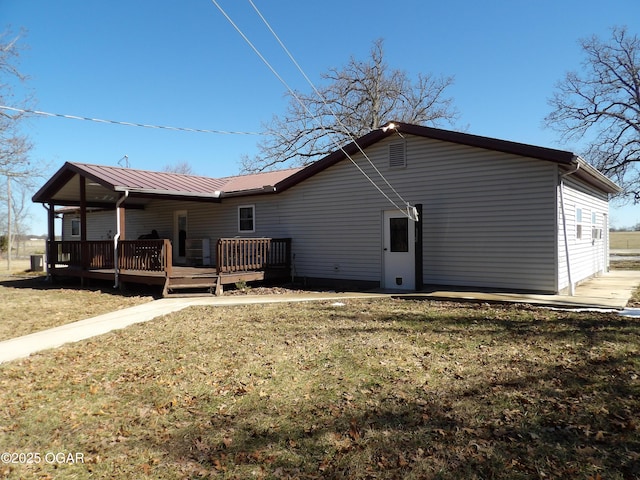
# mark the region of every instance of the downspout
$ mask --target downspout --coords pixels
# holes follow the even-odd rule
[[[124,201],[128,198],[129,194],[129,190],[125,190],[123,195],[116,203],[116,233],[113,240],[114,244],[114,263],[115,279],[114,288],[118,288],[119,284],[119,258],[118,254],[119,248],[119,240],[121,235],[120,224],[120,207]]]
[[[570,296],[575,296],[575,287],[572,278],[572,274],[570,258],[569,247],[567,232],[567,224],[566,219],[564,197],[563,193],[564,187],[564,178],[577,172],[580,167],[580,163],[577,163],[574,169],[560,175],[560,198],[562,217],[564,240],[566,264],[567,264],[567,271],[569,286],[569,292]]]

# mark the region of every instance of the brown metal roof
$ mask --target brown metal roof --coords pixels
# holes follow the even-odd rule
[[[222,189],[225,194],[236,193],[241,194],[245,194],[249,192],[258,190],[273,191],[272,187],[281,182],[295,173],[302,170],[302,166],[298,168],[292,168],[268,172],[263,172],[255,174],[235,176],[219,179],[225,182]]]
[[[377,129],[367,134],[309,166],[255,174],[216,178],[79,163],[66,163],[33,197],[34,202],[62,205],[79,205],[80,199],[79,177],[86,177],[86,205],[96,207],[112,207],[120,196],[119,192],[129,192],[128,205],[140,204],[150,197],[166,197],[204,201],[218,201],[226,196],[252,195],[262,193],[278,193],[295,185],[358,152],[358,146],[363,149],[391,135],[403,134],[419,136],[553,162],[561,166],[563,170],[572,168],[579,164],[583,167],[576,172],[577,176],[608,193],[619,192],[619,187],[571,152],[422,126],[393,122],[394,127]]]
[[[199,176],[178,174],[166,172],[159,172],[125,168],[78,163],[73,163],[86,177],[116,191],[131,190],[157,192],[179,192],[195,194],[210,194],[220,189],[223,183],[220,179]]]
[[[278,171],[218,178],[162,172],[158,172],[118,167],[68,162],[33,196],[33,201],[42,203],[51,202],[60,205],[80,205],[80,177],[86,178],[86,190],[87,206],[103,207],[114,204],[120,196],[118,193],[129,192],[130,197],[127,201],[128,205],[142,203],[140,199],[159,196],[186,199],[216,201],[226,195],[247,195],[274,191],[273,186],[301,169],[295,168]]]

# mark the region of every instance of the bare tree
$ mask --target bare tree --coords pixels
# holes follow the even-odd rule
[[[30,185],[26,185],[18,183],[12,191],[11,210],[13,245],[13,249],[18,257],[24,253],[24,240],[30,232],[28,223],[32,217],[29,212],[30,198]],[[22,240],[22,251],[20,247],[20,240]]]
[[[411,79],[405,71],[390,69],[384,58],[383,39],[373,42],[370,59],[359,61],[352,57],[347,65],[340,69],[332,68],[321,77],[328,84],[318,88],[319,94],[288,93],[289,101],[287,112],[283,117],[274,117],[269,125],[265,126],[265,140],[258,145],[261,153],[255,158],[245,157],[242,161],[242,171],[263,171],[287,164],[305,165],[330,153],[354,137],[358,137],[392,120],[410,123],[434,126],[444,123],[452,124],[459,116],[450,98],[446,97],[445,90],[453,84],[453,77],[436,77],[430,74],[419,74],[415,80]]]
[[[623,196],[640,202],[640,40],[637,35],[630,34],[625,27],[614,27],[610,41],[604,42],[595,36],[579,41],[585,55],[581,72],[569,72],[557,86],[557,90],[549,102],[554,109],[545,119],[547,124],[561,133],[564,141],[581,139],[587,136],[590,140],[583,154],[594,166],[613,179],[624,189]]]
[[[186,161],[181,161],[174,164],[168,164],[163,167],[163,172],[167,172],[172,173],[190,175],[195,175],[194,171],[191,165]]]
[[[6,186],[5,196],[7,204],[6,212],[7,216],[7,257],[8,269],[11,265],[11,256],[13,236],[12,229],[14,222],[12,218],[13,211],[12,202],[13,196],[11,191],[12,183],[16,182],[27,186],[39,172],[39,168],[30,162],[29,155],[32,145],[27,136],[22,133],[20,128],[26,114],[18,107],[26,107],[31,98],[17,98],[14,92],[14,87],[18,84],[25,82],[26,77],[20,73],[17,67],[20,51],[18,44],[21,35],[13,35],[9,32],[5,32],[0,35],[0,105],[14,107],[20,110],[12,110],[0,109],[0,176],[6,177],[6,184],[0,186],[1,188]]]

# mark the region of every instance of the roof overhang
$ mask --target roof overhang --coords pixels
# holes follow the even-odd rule
[[[447,130],[396,122],[391,122],[381,128],[374,130],[317,161],[303,168],[269,172],[246,176],[229,177],[220,179],[101,166],[66,162],[33,197],[34,202],[65,206],[79,206],[83,203],[86,207],[111,208],[128,192],[124,206],[143,206],[152,199],[167,199],[204,202],[221,202],[223,198],[279,193],[356,154],[374,144],[389,137],[410,135],[537,159],[557,164],[562,175],[577,167],[573,175],[606,193],[619,193],[622,189],[581,158],[570,152]],[[85,199],[81,198],[80,178],[84,179]]]
[[[582,158],[576,155],[571,167],[562,169],[565,173],[569,173],[573,176],[598,189],[609,194],[617,194],[621,192],[622,188],[601,173]]]

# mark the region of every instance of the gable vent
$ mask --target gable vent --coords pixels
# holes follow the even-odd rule
[[[406,150],[404,142],[395,143],[389,144],[389,167],[394,168],[402,167],[406,167]]]

